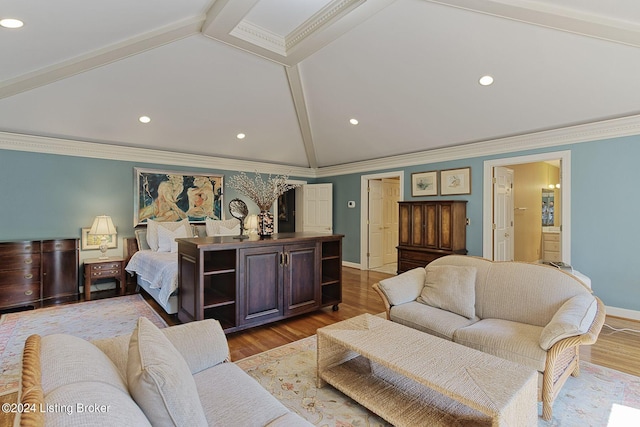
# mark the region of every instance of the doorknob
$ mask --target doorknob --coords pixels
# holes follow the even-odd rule
[[[505,233],[504,236],[506,238],[510,237],[510,234],[509,233]]]

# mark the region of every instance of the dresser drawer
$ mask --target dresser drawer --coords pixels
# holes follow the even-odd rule
[[[0,244],[0,256],[11,255],[15,254],[28,253],[39,253],[41,247],[39,241],[34,242],[30,241],[24,241],[20,242],[6,242]]]
[[[62,239],[58,240],[50,240],[42,242],[42,251],[45,252],[63,251],[74,250],[77,248],[77,240],[73,239]]]
[[[0,306],[5,307],[16,306],[31,302],[38,301],[40,298],[40,281],[35,281],[37,282],[22,285],[0,286]]]
[[[429,252],[415,251],[401,249],[399,252],[399,258],[404,261],[417,261],[425,263],[421,266],[424,266],[428,263],[444,255]]]
[[[2,272],[0,275],[0,286],[11,285],[19,285],[36,283],[40,283],[40,271],[39,267],[33,268],[25,267],[25,268]]]
[[[27,268],[40,268],[40,254],[24,253],[25,254],[6,255],[0,256],[0,271],[21,270]]]
[[[121,275],[121,262],[106,262],[94,265],[90,265],[89,272],[90,278],[94,279],[103,278],[110,278],[117,277]]]
[[[560,244],[559,242],[549,241],[545,241],[544,244],[544,248],[545,252],[550,251],[559,251],[560,249]]]

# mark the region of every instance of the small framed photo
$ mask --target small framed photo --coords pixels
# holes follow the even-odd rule
[[[81,241],[81,250],[98,250],[101,242],[101,238],[97,236],[93,235],[89,235],[90,227],[82,228]],[[107,237],[107,244],[108,248],[117,248],[117,234],[112,234]]]
[[[412,173],[411,178],[411,193],[412,197],[419,196],[436,196],[438,193],[438,171],[430,171],[428,172]]]
[[[471,168],[467,166],[467,168],[444,170],[440,172],[441,185],[440,192],[441,195],[471,194],[471,176],[470,174]]]

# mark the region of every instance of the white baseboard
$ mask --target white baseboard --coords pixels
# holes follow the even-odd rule
[[[606,314],[612,316],[628,319],[640,321],[640,311],[626,309],[622,308],[612,307],[606,306]]]
[[[359,269],[361,269],[361,265],[360,263],[356,263],[345,261],[343,259],[342,264],[343,266],[348,267]]]

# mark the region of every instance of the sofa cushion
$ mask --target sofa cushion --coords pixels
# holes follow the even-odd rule
[[[391,306],[395,306],[416,300],[419,296],[425,283],[426,273],[424,268],[420,267],[405,272],[397,276],[380,280],[379,287],[387,298]]]
[[[469,319],[451,312],[432,307],[415,301],[392,307],[390,311],[390,320],[395,322],[448,340],[452,340],[456,330],[463,327],[468,326],[478,320],[477,318]]]
[[[418,301],[433,307],[449,311],[471,319],[475,317],[475,285],[476,271],[475,267],[443,265],[439,266],[434,266],[428,265],[426,268],[426,274],[425,283],[420,295]]]
[[[69,384],[81,382],[99,382],[108,384],[128,394],[126,383],[113,363],[100,349],[91,343],[78,337],[64,334],[53,334],[41,337],[41,378],[43,391],[45,395],[59,387]]]
[[[127,376],[130,392],[149,420],[155,426],[206,426],[207,423],[195,383],[189,368],[184,359],[163,333],[148,318],[140,317],[130,340],[127,367]]]
[[[287,408],[256,381],[234,363],[224,363],[194,375],[195,383],[202,402],[209,426],[263,426],[290,412]]]
[[[542,327],[498,319],[483,319],[471,325],[458,329],[454,335],[454,342],[533,368],[540,372],[544,372],[547,353],[540,347],[539,343]]]
[[[547,350],[560,340],[568,337],[580,335],[586,333],[589,329],[596,315],[597,309],[597,301],[593,295],[584,293],[573,297],[566,301],[556,313],[550,322],[543,328],[540,338],[540,345],[542,349]]]
[[[101,381],[81,381],[71,383],[57,388],[47,395],[45,402],[46,408],[53,408],[45,412],[45,425],[49,427],[98,426],[109,427],[134,426],[138,427],[151,426],[144,414],[128,393]],[[67,375],[75,378],[75,371],[68,371]]]

